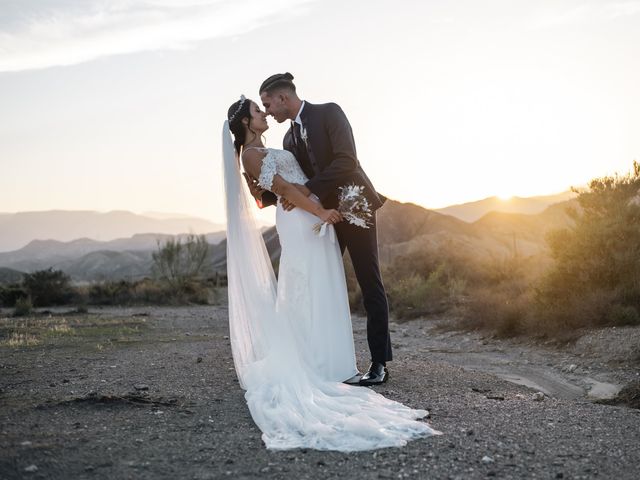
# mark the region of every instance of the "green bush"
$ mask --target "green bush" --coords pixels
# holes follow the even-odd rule
[[[50,269],[37,271],[29,274],[25,274],[23,278],[23,287],[33,300],[34,306],[65,305],[71,301],[74,295],[74,292],[70,284],[70,278],[63,271]]]
[[[123,280],[119,281],[107,281],[93,284],[89,286],[87,294],[89,304],[98,305],[124,305],[131,304],[134,297],[133,287],[133,283]]]
[[[186,238],[184,243],[179,239],[169,239],[163,244],[158,242],[157,251],[152,254],[153,262],[153,272],[156,277],[166,282],[173,288],[177,290],[184,290],[189,288],[189,284],[200,277],[204,269],[205,262],[208,252],[209,246],[204,235],[197,236],[192,234]]]
[[[509,258],[490,262],[482,268],[484,274],[469,294],[462,326],[469,328],[487,328],[502,336],[522,334],[538,335],[569,339],[576,336],[579,328],[612,325],[635,325],[640,323],[640,165],[634,161],[633,172],[625,176],[606,177],[592,180],[588,189],[578,192],[578,208],[571,212],[574,222],[573,227],[550,233],[548,241],[552,262],[545,272],[535,274],[536,264],[534,259]]]
[[[591,181],[587,190],[579,191],[578,201],[580,209],[572,212],[575,223],[573,227],[552,233],[548,239],[554,264],[541,281],[537,290],[536,305],[547,324],[556,323],[570,327],[636,323],[640,304],[640,164],[634,161],[633,172],[628,175],[598,178]]]
[[[607,312],[606,319],[608,324],[617,325],[636,325],[640,324],[640,315],[637,308],[633,306],[627,306],[616,304]]]
[[[141,280],[131,282],[123,280],[117,281],[106,281],[90,285],[86,291],[86,303],[96,305],[133,305],[137,304],[152,305],[174,305],[219,303],[220,299],[217,293],[218,289],[215,278],[208,280],[193,280],[182,284],[181,288],[176,288],[163,281],[146,278]]]
[[[448,264],[443,262],[438,265],[432,270],[423,273],[419,271],[412,272],[405,266],[398,265],[387,271],[385,278],[390,307],[391,311],[400,319],[412,318],[424,315],[440,313],[446,310],[453,305],[457,304],[466,284],[465,280],[455,276]]]
[[[25,289],[23,285],[16,283],[14,284],[4,285],[0,285],[0,304],[4,307],[14,307],[18,299],[28,296],[28,292]]]
[[[507,284],[497,287],[478,287],[470,293],[465,309],[465,314],[460,321],[459,325],[472,330],[490,330],[500,337],[512,337],[526,332],[531,328],[530,300],[526,293],[516,291]]]
[[[27,296],[28,297],[22,297],[18,299],[15,303],[15,308],[12,316],[18,317],[23,316],[27,316],[33,313],[33,307],[32,303],[31,298]]]

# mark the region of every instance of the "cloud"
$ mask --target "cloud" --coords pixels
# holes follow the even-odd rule
[[[294,17],[303,13],[309,0],[90,0],[79,2],[64,0],[16,0],[3,7],[3,18],[0,22],[0,72],[11,72],[77,64],[106,56],[155,50],[188,48],[203,40],[243,34],[259,27]]]
[[[533,27],[536,29],[543,29],[575,24],[588,24],[601,23],[605,21],[609,21],[640,14],[640,1],[636,0],[622,1],[611,1],[595,0],[587,1],[581,0],[572,7],[561,12],[548,12],[541,17],[533,19]]]

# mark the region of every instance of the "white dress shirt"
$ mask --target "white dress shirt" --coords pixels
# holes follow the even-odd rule
[[[301,113],[305,105],[305,101],[303,100],[301,104],[301,106],[294,121],[296,123],[300,125],[302,128]]]

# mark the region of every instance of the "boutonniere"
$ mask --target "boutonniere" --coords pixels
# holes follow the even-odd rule
[[[308,138],[307,131],[305,127],[301,125],[300,128],[300,132],[301,138],[305,144],[306,147],[308,147]]]

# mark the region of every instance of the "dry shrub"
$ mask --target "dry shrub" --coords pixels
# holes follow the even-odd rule
[[[610,326],[640,325],[640,315],[635,307],[618,303],[621,294],[615,290],[597,289],[581,290],[564,298],[553,297],[550,302],[545,294],[540,294],[535,297],[534,308],[538,330],[549,336],[561,338],[578,334],[578,330],[582,328],[594,328]]]
[[[204,235],[189,234],[183,244],[181,239],[170,238],[163,243],[158,240],[157,251],[152,254],[153,262],[152,269],[156,277],[168,283],[174,290],[183,291],[196,279],[200,278],[204,268],[209,246]]]
[[[422,251],[396,257],[393,261],[382,268],[382,277],[388,297],[390,312],[399,319],[407,319],[442,312],[461,301],[466,285],[466,280],[454,272],[459,269],[439,250],[437,251]],[[345,254],[344,263],[351,312],[365,314],[362,299],[362,294],[358,284],[350,257]],[[460,265],[466,264],[461,261]]]
[[[474,269],[473,276],[475,282],[469,284],[464,301],[458,311],[460,316],[453,326],[476,330],[488,330],[501,337],[511,337],[530,332],[533,323],[532,308],[532,299],[533,293],[531,286],[535,281],[538,269],[539,259],[534,257],[524,258],[515,255],[505,257],[496,257],[478,260],[469,263],[468,267]]]
[[[575,338],[579,329],[615,325],[640,325],[640,165],[634,162],[633,172],[625,176],[604,177],[592,180],[587,190],[579,192],[578,201],[580,209],[571,213],[575,223],[570,227],[548,235],[552,263],[541,272],[539,267],[544,264],[534,259],[507,258],[502,260],[495,259],[481,266],[476,278],[475,288],[469,293],[460,325],[466,328],[482,328],[491,330],[502,336],[525,334],[563,339]]]
[[[637,308],[632,306],[626,306],[615,303],[607,313],[605,318],[608,324],[624,326],[627,325],[640,325],[640,315]]]
[[[507,276],[498,282],[478,286],[469,291],[464,305],[462,318],[456,326],[476,330],[481,329],[488,330],[501,337],[510,337],[518,335],[528,335],[536,337],[550,337],[565,341],[577,337],[579,329],[587,327],[598,327],[610,325],[631,325],[640,324],[640,316],[635,308],[616,303],[620,295],[616,290],[598,289],[581,289],[568,293],[566,288],[559,290],[550,290],[547,277],[531,278],[520,269],[514,269],[511,277]]]
[[[471,291],[464,306],[462,317],[457,325],[463,328],[474,330],[491,330],[499,337],[512,337],[524,333],[530,323],[530,297],[525,293],[516,292],[508,288],[494,288],[480,287]]]
[[[22,283],[11,283],[13,284],[0,285],[0,304],[5,307],[15,307],[17,301],[21,298],[25,298],[29,296],[29,292],[27,291]]]
[[[123,280],[102,282],[91,285],[86,292],[86,302],[95,305],[133,305],[137,304],[150,305],[174,305],[218,303],[219,297],[214,280],[196,280],[184,281],[178,289],[167,282],[146,278],[138,281],[131,282]]]
[[[69,303],[74,298],[74,291],[71,285],[70,277],[62,271],[50,269],[36,271],[32,273],[25,274],[23,278],[22,285],[29,294],[35,306],[64,305]]]
[[[640,325],[640,165],[634,161],[633,171],[627,175],[597,178],[591,181],[588,189],[579,192],[578,200],[581,210],[572,212],[575,222],[573,227],[552,233],[548,239],[554,264],[541,280],[537,289],[536,301],[541,327],[552,332],[566,331],[583,327],[596,327],[610,325]]]
[[[4,344],[8,346],[13,348],[26,346],[36,346],[41,343],[39,339],[34,335],[26,333],[12,332],[8,339],[0,341],[0,344]]]
[[[411,318],[445,311],[448,305],[449,294],[450,290],[445,273],[445,266],[442,265],[428,273],[425,277],[417,273],[413,273],[392,283],[388,289],[390,308],[399,319]]]
[[[15,308],[13,314],[14,317],[19,317],[31,315],[33,312],[33,307],[31,299],[28,295],[27,297],[22,297],[15,301]]]

